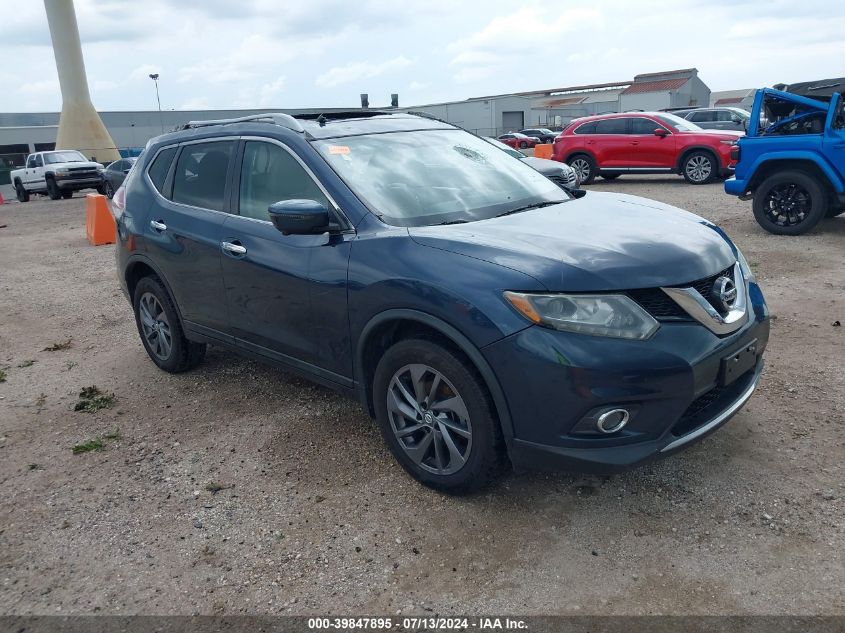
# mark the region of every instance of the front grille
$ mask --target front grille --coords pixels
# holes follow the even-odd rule
[[[640,305],[657,320],[682,320],[691,321],[692,319],[678,304],[659,288],[647,288],[627,291],[626,294]],[[674,287],[694,288],[717,310],[722,310],[721,306],[717,305],[714,298],[710,295],[715,280],[721,276],[726,276],[733,280],[733,265],[720,272],[700,280],[685,284],[680,284]]]
[[[756,368],[752,368],[727,386],[717,386],[703,394],[693,401],[672,428],[671,433],[676,436],[682,436],[687,434],[711,420],[736,400],[748,386],[753,379]]]
[[[557,175],[551,176],[548,178],[560,186],[567,187],[571,187],[577,185],[577,175],[572,171],[567,178],[565,175]]]
[[[96,169],[88,168],[71,168],[67,170],[75,176],[96,176],[98,172]]]

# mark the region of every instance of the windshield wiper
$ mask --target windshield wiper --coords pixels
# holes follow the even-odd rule
[[[509,210],[497,215],[496,217],[501,217],[525,211],[533,209],[538,208],[559,204],[564,201],[545,201],[522,206]]]
[[[439,226],[446,225],[461,224],[469,222],[467,220],[459,219],[455,219],[457,220],[446,221],[438,223]]]

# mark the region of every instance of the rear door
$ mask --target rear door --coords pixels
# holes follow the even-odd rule
[[[674,166],[676,138],[667,128],[654,120],[644,116],[631,118],[630,127],[629,143],[630,153],[628,159],[629,166],[636,168],[651,169],[668,169]],[[661,129],[666,133],[665,137],[654,134],[656,129]]]
[[[628,129],[630,119],[626,117],[616,117],[596,121],[595,133],[587,141],[587,147],[591,149],[595,156],[599,168],[625,167],[629,166],[631,150]]]
[[[211,335],[228,329],[228,316],[220,263],[220,246],[227,202],[227,182],[237,143],[235,138],[186,143],[180,147],[162,188],[163,192],[155,201],[149,212],[145,233],[145,243],[150,257],[160,268],[172,291],[183,318],[189,326]],[[159,152],[147,172],[152,184],[166,165],[158,162],[174,156],[174,148],[165,148]]]
[[[335,205],[304,163],[290,147],[274,139],[245,138],[238,154],[236,188],[232,195],[233,207],[224,224],[222,244],[222,269],[233,335],[261,353],[278,356],[282,360],[337,382],[339,376],[351,377],[346,300],[346,273],[351,235],[282,235],[269,220],[268,207],[275,202],[293,199],[307,199],[321,201],[333,214]],[[338,215],[337,220],[343,226],[346,222]]]
[[[824,153],[828,160],[833,164],[841,179],[845,180],[845,100],[840,92],[833,95],[825,127],[824,144]]]

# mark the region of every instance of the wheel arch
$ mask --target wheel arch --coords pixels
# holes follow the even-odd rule
[[[762,161],[757,165],[752,176],[749,180],[748,189],[753,191],[766,179],[780,171],[795,170],[802,171],[819,180],[824,188],[831,194],[836,192],[836,188],[828,171],[815,160],[808,158],[774,158]]]
[[[594,153],[589,150],[583,149],[576,149],[578,150],[573,150],[566,154],[562,162],[569,164],[570,160],[579,155],[585,155],[591,158],[594,162],[598,169],[598,162]]]
[[[180,321],[180,325],[184,328],[184,324],[180,307],[168,281],[159,268],[151,261],[145,257],[139,255],[135,255],[128,260],[124,269],[123,276],[129,296],[130,303],[134,303],[134,292],[138,282],[144,277],[149,276],[153,276],[159,279],[168,293],[175,308]]]
[[[718,171],[725,168],[718,153],[714,148],[706,145],[694,145],[684,149],[681,153],[675,166],[677,173],[683,174],[683,166],[685,161],[692,153],[700,151],[707,152],[715,160]]]
[[[431,337],[458,352],[470,362],[481,377],[491,396],[506,444],[510,448],[513,437],[513,427],[504,393],[491,367],[476,346],[456,328],[436,316],[413,309],[391,309],[375,315],[363,328],[358,339],[354,360],[355,383],[359,398],[369,414],[375,418],[375,412],[372,400],[372,381],[378,361],[386,350],[395,342],[416,336]]]

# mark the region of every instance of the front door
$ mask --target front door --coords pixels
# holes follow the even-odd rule
[[[341,237],[340,247],[327,235],[282,235],[269,220],[268,207],[275,202],[292,199],[315,199],[331,210],[333,206],[324,192],[292,151],[281,143],[267,140],[245,140],[238,161],[240,175],[235,208],[224,224],[222,246],[222,268],[232,334],[261,353],[282,356],[282,360],[313,371],[315,364],[334,373],[338,368],[322,352],[322,343],[335,337],[348,338],[346,332],[327,332],[320,328],[322,313],[316,315],[311,296],[319,295],[312,286],[320,286],[310,271],[317,261],[321,270],[337,270],[343,273],[330,301],[319,309],[346,315],[345,276],[348,246]]]
[[[631,121],[631,133],[629,137],[629,143],[630,153],[627,159],[628,165],[633,168],[650,169],[669,169],[673,167],[675,154],[675,136],[661,124],[649,118],[643,117],[633,117]],[[665,131],[665,136],[654,134],[657,129]]]

